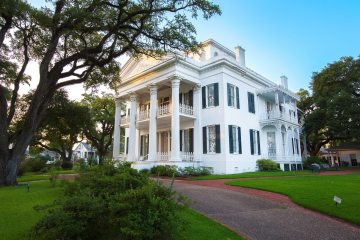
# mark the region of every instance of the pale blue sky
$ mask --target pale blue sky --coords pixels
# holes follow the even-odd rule
[[[209,20],[194,20],[197,31],[197,39],[201,41],[211,38],[231,49],[237,44],[246,49],[246,65],[257,72],[275,82],[279,84],[281,75],[286,75],[289,79],[289,88],[295,92],[300,88],[308,88],[312,73],[320,70],[328,63],[336,61],[342,56],[351,56],[356,57],[360,55],[360,0],[212,0],[219,5],[223,12],[221,16],[216,16]],[[29,2],[37,5],[45,0],[29,0]]]
[[[343,56],[359,57],[360,53],[360,0],[354,0],[292,0],[214,0],[222,9],[222,15],[213,18],[208,21],[196,21],[198,32],[198,40],[212,38],[231,49],[238,44],[246,49],[246,65],[269,79],[278,83],[282,74],[289,77],[289,88],[296,92],[299,88],[308,88],[313,72],[319,71],[328,63],[333,62]]]

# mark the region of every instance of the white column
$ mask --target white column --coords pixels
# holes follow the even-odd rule
[[[130,110],[129,136],[128,156],[128,161],[130,161],[132,162],[136,160],[136,124],[137,106],[136,95],[134,94],[133,93],[130,97],[130,103],[131,101]]]
[[[194,121],[194,132],[193,137],[194,137],[193,141],[194,145],[194,161],[201,161],[202,147],[202,138],[201,117],[201,96],[200,91],[201,93],[201,87],[200,85],[196,85],[193,92],[193,99],[194,113],[196,118]]]
[[[153,161],[155,161],[157,157],[157,138],[156,140],[157,132],[157,86],[155,85],[151,85],[150,88],[150,101],[149,130],[149,153],[148,160]]]
[[[171,135],[172,133],[171,142],[171,148],[172,146],[171,153],[171,161],[179,161],[181,160],[180,151],[180,132],[179,134],[180,129],[180,125],[179,106],[179,92],[180,80],[178,79],[173,79],[172,82],[172,114],[171,125],[172,123],[171,130]]]
[[[114,132],[113,152],[113,159],[119,159],[120,155],[120,132],[121,114],[121,106],[120,99],[116,99],[115,102],[116,106],[115,113]]]
[[[275,112],[275,117],[280,116],[280,112],[279,107],[280,103],[279,105],[279,93],[277,90],[275,93],[275,109],[274,114]]]

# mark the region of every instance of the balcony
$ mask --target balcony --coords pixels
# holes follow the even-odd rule
[[[265,113],[260,116],[260,123],[265,125],[266,124],[275,123],[273,122],[280,121],[284,121],[289,123],[298,124],[298,119],[295,117],[289,114],[287,114],[284,112],[283,112],[270,111]]]
[[[297,155],[290,155],[286,156],[278,155],[273,155],[269,154],[266,158],[266,155],[265,158],[270,159],[278,163],[301,163],[302,161],[301,156]]]

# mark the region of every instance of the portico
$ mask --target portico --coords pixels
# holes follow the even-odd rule
[[[117,135],[120,131],[120,127],[125,127],[129,137],[125,140],[125,150],[123,154],[115,146],[114,149],[114,156],[120,156],[116,159],[126,159],[132,162],[141,164],[152,163],[152,164],[159,163],[167,164],[183,162],[194,163],[201,161],[201,126],[199,121],[201,104],[200,87],[195,83],[173,76],[165,81],[156,83],[152,83],[134,92],[130,92],[116,99],[116,108],[114,146],[120,145],[120,139]],[[121,103],[126,105],[126,113],[121,116],[119,111]]]

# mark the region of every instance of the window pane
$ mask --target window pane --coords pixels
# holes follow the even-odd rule
[[[215,153],[216,151],[216,137],[215,126],[209,126],[208,129],[208,143],[209,149],[207,150],[211,153]]]
[[[208,106],[214,106],[215,104],[215,95],[214,88],[214,84],[212,84],[208,86]]]

